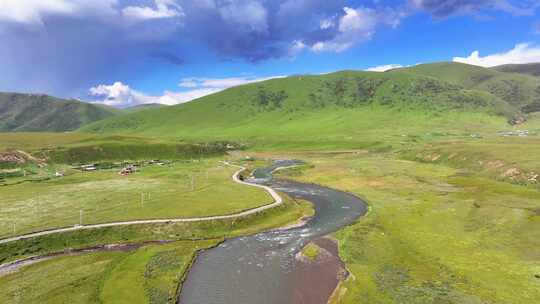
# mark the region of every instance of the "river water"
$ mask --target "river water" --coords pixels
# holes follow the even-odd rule
[[[272,166],[255,170],[252,177],[248,181],[253,183],[264,184],[293,198],[310,201],[314,206],[316,214],[303,226],[284,230],[275,230],[259,233],[254,235],[229,239],[217,247],[201,252],[189,272],[178,299],[180,304],[286,304],[295,302],[294,272],[298,264],[295,255],[310,241],[338,230],[343,227],[352,223],[367,212],[367,204],[356,196],[336,190],[316,185],[284,180],[273,179],[271,174],[277,168],[295,165],[300,162],[291,160],[274,161]]]

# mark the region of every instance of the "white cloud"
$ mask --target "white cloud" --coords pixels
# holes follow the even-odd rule
[[[111,85],[100,85],[90,88],[89,93],[92,96],[100,97],[104,98],[102,101],[103,103],[111,106],[120,107],[126,107],[141,104],[154,103],[157,97],[149,96],[137,91],[132,89],[127,85],[126,85],[121,82],[116,82]]]
[[[134,20],[145,20],[167,18],[180,17],[184,15],[181,7],[173,0],[155,0],[156,9],[146,6],[143,7],[139,6],[129,6],[122,9],[122,14],[129,19]]]
[[[389,64],[387,65],[383,65],[372,67],[365,69],[367,71],[380,72],[384,72],[393,69],[401,68],[405,67],[399,64]]]
[[[274,76],[276,77],[256,78],[241,77],[221,78],[199,78],[195,77],[182,79],[178,86],[189,89],[189,90],[177,92],[169,91],[165,91],[163,95],[159,96],[151,96],[131,88],[121,82],[116,82],[111,85],[99,85],[89,89],[89,95],[101,99],[100,102],[111,106],[123,108],[141,104],[156,103],[172,105],[188,102],[198,98],[213,94],[231,87],[256,82],[283,77],[285,76]]]
[[[479,51],[474,51],[467,57],[454,57],[452,61],[486,67],[490,67],[507,64],[522,64],[527,63],[540,62],[540,47],[534,46],[526,43],[516,44],[514,48],[506,52],[498,53],[481,57]]]
[[[7,0],[0,0],[0,21],[4,21],[27,24],[28,25],[43,25],[43,17],[50,15],[60,15],[77,16],[94,13],[98,15],[111,13],[115,12],[114,7],[117,3],[117,0],[101,0],[99,1],[91,0]]]
[[[288,53],[289,57],[294,57],[300,53],[305,49],[308,47],[303,41],[299,40],[295,40],[294,42],[293,40],[292,46],[289,48]]]
[[[343,7],[344,14],[339,20],[337,26],[340,33],[330,41],[320,41],[315,43],[311,46],[311,50],[315,52],[331,51],[338,52],[345,51],[357,43],[368,40],[373,36],[378,25],[384,24],[396,27],[399,23],[401,16],[390,10],[385,10],[379,11],[368,8],[359,8],[355,9],[348,7]]]
[[[320,28],[323,29],[328,29],[335,26],[335,24],[333,20],[331,19],[322,19],[320,23]]]
[[[142,104],[157,103],[172,105],[189,101],[216,92],[216,90],[209,89],[195,90],[187,92],[175,92],[165,91],[162,96],[155,96],[147,95],[131,88],[121,82],[116,82],[111,85],[100,85],[90,88],[89,93],[92,96],[103,98],[100,102],[115,107],[129,107]]]

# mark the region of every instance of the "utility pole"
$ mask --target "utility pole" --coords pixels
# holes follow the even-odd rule
[[[83,224],[83,211],[82,208],[80,211],[79,221],[80,219],[79,224],[81,227]]]
[[[141,192],[141,208],[144,207],[144,194],[145,193]]]
[[[16,235],[16,222],[14,222],[13,221],[12,226],[13,235]]]

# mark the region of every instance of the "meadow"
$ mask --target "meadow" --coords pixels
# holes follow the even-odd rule
[[[506,163],[519,168],[540,169],[540,160],[536,154],[524,154],[522,144],[537,150],[536,138],[505,138],[488,140],[485,144],[474,138],[455,146],[461,157],[449,160],[445,158],[409,160],[405,157],[411,152],[394,151],[385,153],[371,153],[366,150],[346,153],[297,153],[293,155],[309,162],[304,168],[279,172],[285,177],[321,184],[351,192],[365,199],[370,205],[370,213],[355,224],[336,233],[340,246],[340,254],[352,276],[342,284],[332,299],[334,303],[534,303],[540,296],[540,197],[538,185],[532,182],[525,183],[502,177],[500,171],[478,169],[480,159],[487,168],[489,162],[504,158]],[[454,153],[451,145],[429,145],[415,147],[414,151],[449,148],[445,155]]]
[[[147,245],[131,251],[109,251],[71,255],[44,261],[24,267],[17,271],[0,277],[0,301],[9,303],[174,303],[175,295],[180,287],[186,271],[190,265],[196,250],[213,246],[227,238],[254,233],[293,224],[313,214],[314,210],[308,202],[296,202],[285,197],[284,205],[241,219],[188,223],[155,224],[112,227],[102,229],[84,230],[29,239],[0,245],[0,264],[32,256],[60,252],[69,252],[74,249],[85,248],[105,244],[134,244],[157,240],[173,242],[168,244]]]
[[[142,167],[139,171],[128,176],[122,176],[118,174],[119,169],[100,170],[92,172],[83,172],[67,168],[65,176],[39,182],[28,182],[0,187],[0,237],[59,227],[69,226],[77,224],[90,224],[141,219],[178,218],[198,217],[230,214],[272,203],[272,198],[262,189],[240,185],[232,181],[231,176],[239,168],[223,165],[217,157],[208,159],[178,161],[164,165],[150,165]]]
[[[4,303],[144,303],[175,303],[175,297],[177,290],[181,285],[184,274],[188,268],[197,250],[216,245],[220,240],[209,240],[207,241],[182,241],[161,245],[148,245],[137,249],[96,252],[87,254],[61,257],[57,259],[42,262],[28,266],[15,273],[0,278],[2,289],[0,293],[0,301]]]

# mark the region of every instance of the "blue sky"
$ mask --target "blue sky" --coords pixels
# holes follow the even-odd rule
[[[384,70],[384,66],[404,66],[437,61],[459,61],[484,66],[512,63],[540,62],[540,0],[355,0],[57,0],[0,0],[0,91],[34,92],[101,102],[120,107],[153,102],[177,104],[239,84],[292,74],[309,73],[314,74],[346,69],[367,69]]]

